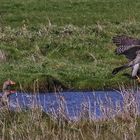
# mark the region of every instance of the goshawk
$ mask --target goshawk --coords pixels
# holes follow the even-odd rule
[[[140,62],[140,39],[138,39],[130,37],[123,35],[121,36],[117,36],[113,37],[113,40],[112,38],[114,45],[115,43],[117,47],[115,51],[116,53],[116,54],[120,55],[122,54],[126,56],[129,60],[129,62],[128,63],[114,69],[112,72],[113,75],[117,74],[118,72],[130,67],[132,68],[132,72],[131,76],[133,77],[137,77],[138,74],[140,74],[140,68],[139,70]]]

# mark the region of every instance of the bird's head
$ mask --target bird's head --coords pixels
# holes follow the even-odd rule
[[[8,95],[12,94],[10,93],[15,93],[16,91],[14,89],[14,85],[17,84],[13,81],[9,79],[3,83],[3,92],[7,92]]]

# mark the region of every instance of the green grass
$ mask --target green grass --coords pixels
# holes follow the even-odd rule
[[[105,21],[116,23],[119,23],[128,20],[132,18],[136,19],[136,20],[140,18],[140,14],[139,10],[140,6],[140,1],[136,0],[133,2],[130,0],[121,1],[119,0],[115,1],[115,0],[79,0],[78,1],[72,0],[58,0],[60,1],[54,0],[23,0],[25,1],[19,0],[6,0],[8,1],[1,0],[0,10],[3,24],[17,25],[21,25],[23,21],[24,21],[31,25],[31,26],[35,24],[40,24],[40,23],[44,24],[48,23],[49,19],[53,25],[54,24],[61,25],[72,24],[80,26],[86,25],[92,25],[97,22],[100,21],[104,22]]]
[[[1,84],[5,79],[10,78],[16,81],[26,89],[31,89],[35,80],[39,79],[39,85],[40,89],[52,90],[55,85],[58,89],[62,85],[69,88],[76,89],[88,89],[86,90],[99,89],[114,88],[118,87],[118,84],[130,84],[129,80],[120,74],[114,77],[111,75],[112,69],[128,61],[122,56],[117,56],[114,54],[115,46],[113,45],[111,40],[114,35],[119,34],[125,34],[140,38],[139,30],[140,22],[140,2],[136,0],[133,2],[129,0],[124,1],[116,0],[99,1],[95,0],[77,0],[79,1],[71,0],[40,0],[42,1],[34,0],[23,0],[25,1],[17,0],[0,0],[0,48],[6,52],[7,60],[6,62],[0,63],[0,74]]]

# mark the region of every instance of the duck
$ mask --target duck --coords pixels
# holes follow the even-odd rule
[[[14,93],[16,93],[16,91],[11,89],[12,86],[16,84],[15,82],[9,79],[3,83],[2,94],[0,97],[0,107],[3,106],[7,106],[9,101],[9,96]]]

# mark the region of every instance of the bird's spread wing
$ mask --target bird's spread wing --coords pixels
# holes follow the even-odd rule
[[[129,59],[134,59],[136,57],[136,53],[139,49],[140,51],[140,40],[135,38],[130,37],[122,35],[123,36],[117,36],[113,37],[113,40],[112,38],[114,45],[115,43],[117,47],[115,51],[117,55],[118,54],[122,54],[127,55],[125,56]]]

